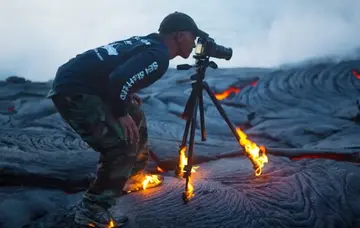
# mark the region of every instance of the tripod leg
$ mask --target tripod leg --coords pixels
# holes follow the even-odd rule
[[[185,203],[193,196],[192,192],[193,188],[191,185],[190,181],[192,168],[193,164],[192,161],[194,145],[195,137],[196,121],[198,105],[198,97],[196,97],[195,103],[193,108],[193,112],[191,124],[190,134],[189,145],[188,156],[188,160],[187,164],[185,168],[185,174],[186,180],[185,191],[183,195],[183,199]]]
[[[205,89],[215,105],[221,115],[228,125],[234,135],[242,147],[245,153],[245,154],[250,160],[253,165],[255,171],[255,175],[258,176],[261,174],[261,167],[262,169],[264,163],[268,161],[267,157],[265,154],[265,148],[262,146],[258,147],[255,143],[255,149],[253,146],[254,144],[250,141],[246,144],[241,143],[242,140],[240,135],[235,128],[227,116],[224,109],[222,107],[211,90],[206,82],[203,82],[203,88]],[[261,151],[261,156],[259,156],[259,151]],[[255,151],[255,156],[254,154]]]
[[[206,141],[206,131],[205,124],[204,111],[203,98],[203,94],[202,89],[203,88],[199,89],[198,94],[199,101],[200,117],[201,133],[202,141]]]
[[[190,95],[185,105],[184,111],[180,117],[186,120],[189,118],[191,119],[191,116],[192,108],[194,105],[195,97],[198,95],[196,91],[197,89],[197,87],[195,83],[193,83],[192,86],[192,90]]]
[[[177,165],[178,165],[175,170],[175,175],[181,177],[182,171],[183,171],[181,166],[179,166],[182,153],[184,153],[184,151],[182,150],[186,149],[186,144],[188,136],[190,125],[192,120],[191,116],[193,115],[194,105],[194,100],[196,97],[196,91],[194,87],[193,85],[193,89],[186,104],[186,107],[182,116],[186,118],[186,123],[183,135],[181,144],[179,147],[178,154],[178,158]]]
[[[238,141],[240,140],[240,136],[238,135],[236,130],[235,128],[226,114],[225,110],[223,109],[221,105],[216,98],[214,94],[211,90],[207,83],[204,80],[203,85],[203,87],[208,94],[215,105],[220,114],[223,118],[231,130],[234,135],[237,139]]]

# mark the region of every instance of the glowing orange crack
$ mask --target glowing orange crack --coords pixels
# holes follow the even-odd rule
[[[355,70],[352,70],[353,75],[358,79],[360,79],[360,74],[357,70],[353,69]]]
[[[235,87],[231,87],[229,88],[224,91],[220,93],[216,93],[215,96],[217,99],[218,100],[222,100],[226,98],[232,93],[236,93],[240,92],[240,89],[239,89]]]
[[[215,98],[216,96],[217,100],[223,100],[227,98],[231,93],[235,93],[235,94],[240,92],[241,90],[241,89],[234,87],[230,87],[224,91],[220,93],[215,93]],[[256,86],[257,82],[258,81],[254,81],[250,83],[249,84],[249,85],[254,86]]]

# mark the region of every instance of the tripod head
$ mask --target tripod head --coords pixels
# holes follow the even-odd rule
[[[199,77],[196,76],[200,76],[200,79],[203,80],[205,76],[206,69],[207,67],[211,67],[213,69],[217,69],[218,67],[218,65],[213,61],[209,61],[209,57],[202,58],[201,56],[196,55],[192,56],[196,59],[196,65],[184,64],[177,65],[177,70],[188,70],[194,67],[195,69],[196,67],[196,74],[192,75],[190,78],[191,80],[195,80]]]
[[[188,70],[193,67],[196,67],[196,75],[191,76],[191,80],[196,80],[196,76],[200,76],[200,79],[203,80],[205,76],[206,67],[210,67],[214,69],[218,68],[217,64],[213,61],[209,61],[210,57],[222,59],[230,60],[232,56],[232,49],[216,44],[214,40],[208,36],[206,37],[199,37],[195,50],[195,55],[193,56],[196,61],[195,65],[183,64],[177,65],[177,70]]]

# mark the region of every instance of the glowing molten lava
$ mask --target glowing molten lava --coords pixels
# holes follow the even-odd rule
[[[239,128],[236,128],[237,134],[238,134],[240,138],[239,142],[240,144],[244,149],[247,156],[248,156],[252,163],[255,169],[255,173],[256,177],[261,175],[264,164],[268,162],[268,158],[265,153],[265,148],[262,146],[258,146],[253,142],[247,139],[247,135]]]
[[[216,96],[217,100],[223,100],[227,98],[231,93],[235,93],[235,94],[240,92],[242,88],[230,87],[224,91],[220,93],[215,93],[215,98]],[[252,82],[251,82],[247,85],[256,86],[257,82],[258,81],[254,81]]]
[[[216,100],[222,100],[226,98],[232,93],[236,93],[240,92],[240,89],[235,87],[231,87],[227,89],[221,93],[214,94],[216,95],[214,96],[218,99]]]
[[[353,75],[358,79],[360,79],[360,73],[354,69],[355,70],[352,70]]]

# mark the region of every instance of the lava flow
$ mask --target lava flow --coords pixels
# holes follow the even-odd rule
[[[357,70],[353,69],[355,70],[352,70],[353,75],[358,79],[360,79],[360,74]]]
[[[240,92],[240,89],[235,87],[231,87],[229,88],[224,91],[220,93],[216,93],[215,96],[217,99],[218,100],[222,100],[226,98],[232,93],[236,93]]]
[[[236,128],[237,134],[238,134],[240,138],[239,142],[242,147],[244,148],[246,156],[250,159],[254,167],[256,176],[260,176],[261,175],[264,164],[268,162],[268,158],[265,152],[265,148],[263,146],[259,146],[255,143],[247,139],[247,135],[239,128]]]
[[[230,87],[224,91],[220,93],[215,93],[215,98],[216,96],[217,100],[223,100],[227,98],[231,93],[235,93],[235,94],[240,92],[241,90],[241,88],[234,87]],[[257,82],[258,81],[254,81],[250,83],[249,84],[249,85],[254,86],[256,86]]]

